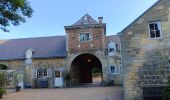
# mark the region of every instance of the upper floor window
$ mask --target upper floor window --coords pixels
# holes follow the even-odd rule
[[[156,21],[154,22],[150,22],[149,25],[149,32],[150,38],[160,38],[162,35],[161,30],[161,26],[160,21]]]
[[[108,45],[108,50],[109,56],[114,56],[114,52],[115,54],[117,47],[116,49],[116,44],[115,43],[111,41]]]
[[[80,36],[80,42],[90,41],[92,38],[91,33],[81,33]]]

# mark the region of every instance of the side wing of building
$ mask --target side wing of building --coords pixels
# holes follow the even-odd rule
[[[169,54],[170,38],[169,40],[170,34],[170,1],[168,0],[160,0],[157,2],[149,9],[132,23],[127,27],[120,33],[121,39],[121,44],[122,64],[124,72],[124,99],[127,100],[140,100],[144,99],[148,100],[144,97],[149,96],[158,96],[159,93],[161,97],[161,92],[159,92],[163,90],[157,90],[159,91],[154,90],[153,89],[154,93],[147,92],[156,87],[158,87],[154,89],[160,89],[165,86],[168,81],[167,78],[169,73],[167,72],[168,68],[166,66],[168,65],[167,62],[169,58]],[[148,88],[146,90],[146,87],[150,87]]]

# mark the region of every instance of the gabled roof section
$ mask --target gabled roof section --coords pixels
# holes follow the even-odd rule
[[[72,25],[70,26],[81,26],[86,24],[84,23],[86,18],[87,18],[87,24],[99,24],[96,20],[92,18],[89,14],[85,14],[82,18]]]
[[[113,42],[118,45],[119,50],[120,48],[120,39],[119,35],[112,35],[110,36],[106,36],[106,45],[107,45],[111,42]]]
[[[32,38],[14,39],[4,40],[0,40],[0,60],[10,60],[25,59],[26,55],[26,50],[31,49],[33,50],[33,54],[32,58],[59,58],[66,57],[66,41],[65,36],[53,36],[51,37],[42,37]]]
[[[151,10],[149,9],[151,9],[157,5],[161,0],[159,0],[156,2],[149,8],[143,13],[138,17],[131,23],[120,32],[117,34],[121,34],[120,35],[128,28],[132,25],[137,21],[144,15],[149,11]]]

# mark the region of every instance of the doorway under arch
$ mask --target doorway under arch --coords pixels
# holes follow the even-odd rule
[[[71,66],[71,73],[72,81],[73,85],[78,85],[86,83],[94,83],[98,84],[102,82],[102,65],[99,59],[94,55],[87,53],[83,54],[82,54],[78,56],[72,61]]]

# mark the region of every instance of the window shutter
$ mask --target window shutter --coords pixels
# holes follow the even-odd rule
[[[90,40],[92,41],[93,40],[93,36],[91,32],[90,34]]]
[[[52,77],[52,69],[48,69],[47,71],[48,77]]]
[[[119,74],[120,74],[120,66],[117,66],[116,69],[116,73]]]
[[[37,69],[32,69],[32,78],[37,78]]]

